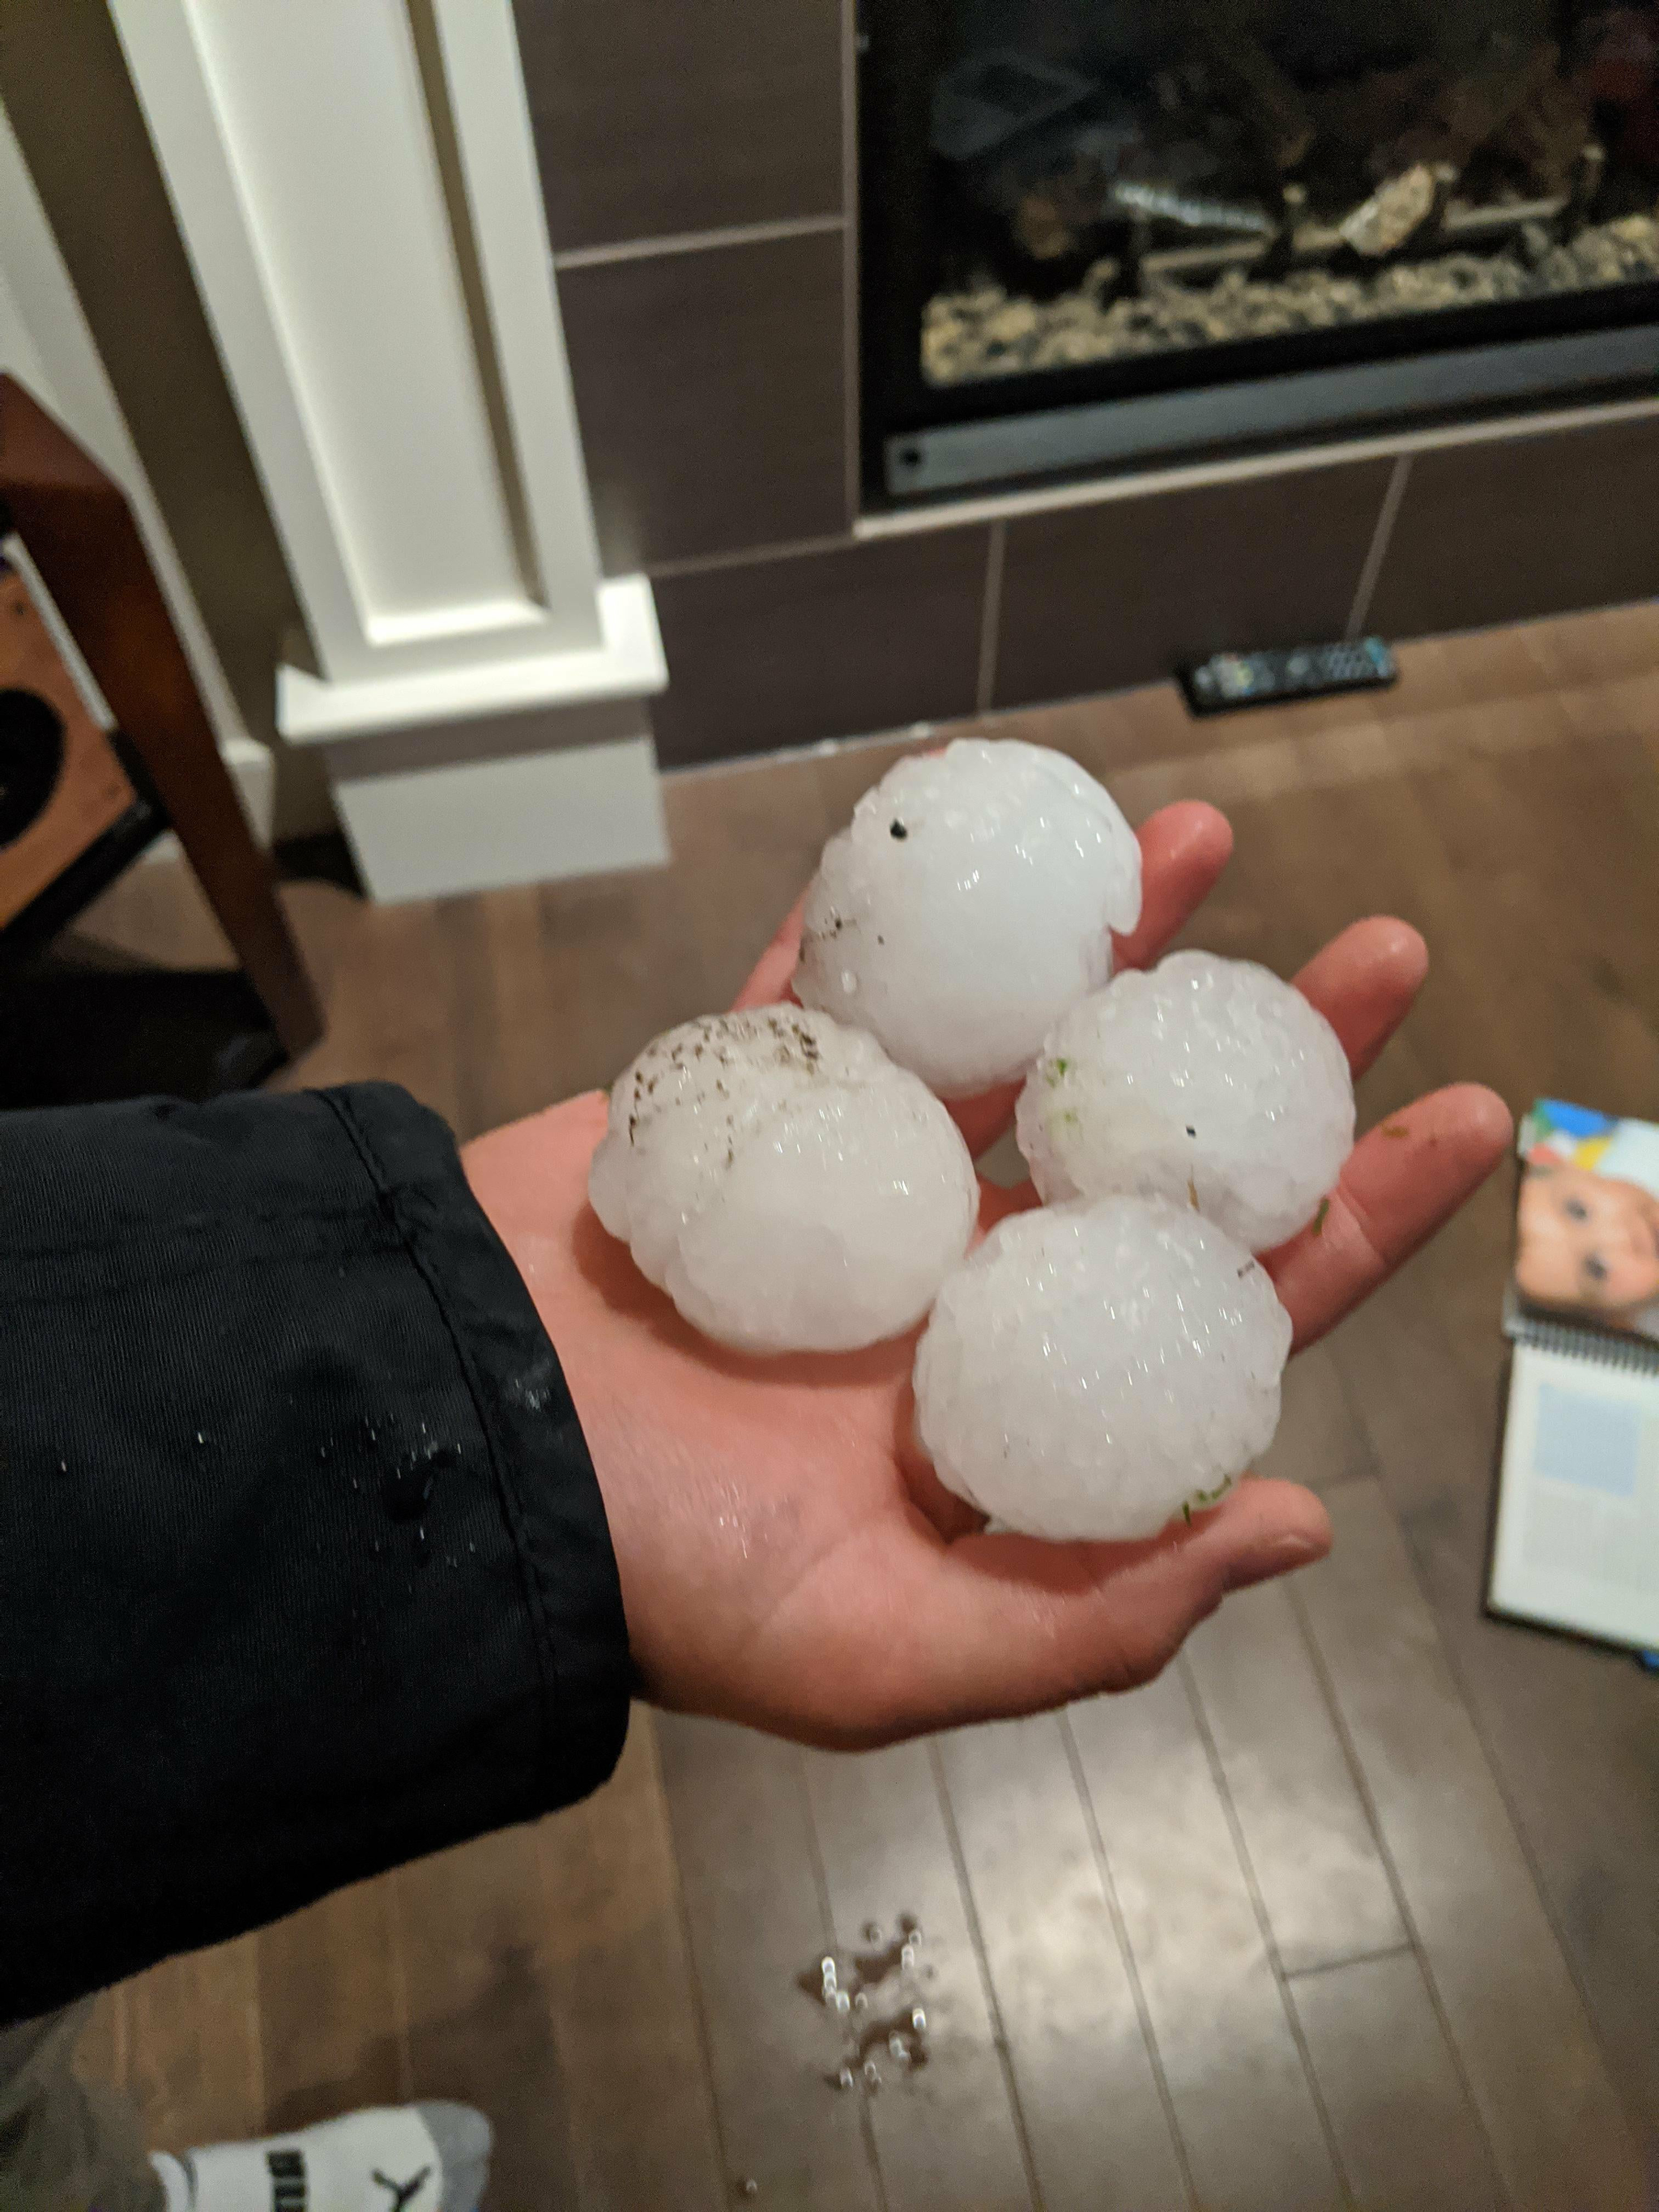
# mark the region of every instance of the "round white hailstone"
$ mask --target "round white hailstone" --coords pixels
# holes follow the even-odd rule
[[[1012,1216],[944,1284],[918,1350],[915,1372],[918,1434],[943,1482],[1006,1528],[1048,1539],[1129,1540],[1153,1535],[1176,1512],[1213,1503],[1273,1438],[1292,1326],[1265,1272],[1242,1246],[1191,1210],[1158,1200],[1119,1197]]]
[[[1351,1070],[1334,1030],[1297,991],[1260,965],[1195,951],[1174,954],[1151,972],[1126,974],[1072,1008],[1054,1028],[1018,1102],[1017,1137],[1041,1196],[1051,1202],[1127,1191],[1189,1203],[1253,1251],[1270,1250],[1304,1224],[1334,1184],[1353,1143],[1355,1113]]]
[[[969,1095],[1023,1074],[1063,1010],[1111,975],[1111,933],[1132,930],[1140,915],[1140,851],[1128,823],[1104,789],[1060,753],[1018,742],[963,739],[937,756],[904,759],[859,801],[850,826],[830,840],[808,896],[796,990],[802,1001],[873,1033],[891,1056],[945,1097]]]
[[[605,1228],[630,1246],[636,1264],[693,1325],[720,1342],[753,1352],[851,1350],[901,1333],[923,1317],[943,1278],[965,1252],[976,1216],[977,1186],[967,1148],[946,1111],[915,1077],[892,1065],[872,1038],[816,1012],[779,1006],[697,1019],[668,1032],[647,1047],[612,1088],[607,1129],[590,1166],[589,1197]]]

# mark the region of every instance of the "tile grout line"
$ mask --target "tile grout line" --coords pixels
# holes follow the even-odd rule
[[[847,223],[843,213],[788,218],[554,251],[552,259],[556,272],[668,257],[709,250],[775,242],[841,231]]]
[[[1358,637],[1362,633],[1380,577],[1411,471],[1412,455],[1403,453],[1395,459],[1386,485],[1368,551],[1358,578],[1344,635],[1349,641]]]
[[[857,0],[841,0],[841,120],[842,260],[843,489],[848,527],[859,520],[862,487],[861,426],[861,306],[857,105],[858,57]]]
[[[254,2101],[264,2124],[268,2124],[270,2114],[264,2035],[264,2022],[260,1992],[260,1951],[259,1932],[253,1933],[250,1939],[252,1971],[251,1978],[252,1986],[248,2006],[248,2024],[253,2076],[250,2085],[255,2094]]]
[[[1403,1956],[1417,1956],[1408,1935],[1403,1942],[1325,1960],[1299,1968],[1284,1970],[1286,1984],[1296,1984],[1350,1967]]]
[[[1286,1581],[1287,1596],[1349,1768],[1435,2014],[1486,2153],[1493,2181],[1505,2206],[1514,2203],[1480,2100],[1476,2095],[1405,1890],[1394,1853],[1382,1831],[1377,1808],[1346,1717],[1340,1706],[1334,1681],[1298,1591]]]
[[[1602,2033],[1534,1852],[1460,1661],[1442,1624],[1441,1618],[1379,1473],[1376,1486],[1401,1541],[1411,1584],[1429,1618],[1440,1657],[1452,1682],[1531,1883],[1538,1907],[1554,1941],[1562,1967],[1578,2002],[1589,2041],[1601,2063],[1613,2100],[1635,2139],[1640,2140],[1640,2129],[1618,2076],[1608,2060]],[[1361,1425],[1370,1443],[1369,1428],[1362,1420]]]
[[[659,1739],[655,1736],[655,1717],[648,1712],[644,1717],[653,1732],[652,1764],[672,1864],[675,1914],[692,1993],[693,2010],[708,2105],[720,2174],[729,2179],[735,2169],[730,2154],[719,2095],[713,2054],[713,2043],[702,1978],[698,1967],[672,1803],[661,1765]],[[543,1875],[545,1895],[545,1866],[538,1853],[538,1871]]]
[[[1176,1665],[1231,1839],[1261,1939],[1269,1970],[1304,2074],[1339,2185],[1351,2198],[1355,2196],[1292,1996],[1257,1877],[1189,1660],[1184,1650],[1178,1652]]]
[[[1146,1996],[1090,1790],[1066,1709],[1062,1709],[1056,1717],[1075,1791],[1079,1801],[1097,1874],[1122,1962],[1180,2174],[1192,2212],[1200,2212],[1195,2182]]]
[[[806,1752],[798,1746],[794,1747],[794,1761],[806,1826],[814,1881],[819,1900],[821,1925],[827,1950],[832,1952],[836,1948],[837,1936],[827,1873],[813,1804]],[[889,2202],[876,2139],[869,2097],[859,2090],[860,2129],[878,2212],[889,2212]]]
[[[386,1927],[389,1978],[398,2025],[397,2044],[399,2101],[409,2103],[414,2097],[414,2071],[410,2027],[407,1963],[403,1936],[400,1888],[395,1870],[386,1893]]]
[[[651,581],[654,583],[750,564],[761,567],[781,560],[832,551],[855,550],[860,541],[849,533],[775,542],[653,562],[647,572]]]
[[[1006,524],[1000,519],[992,525],[988,534],[986,570],[981,614],[981,629],[975,690],[975,712],[982,715],[991,710],[998,665],[1003,575],[1006,554]]]
[[[110,1993],[114,2017],[114,2071],[117,2085],[125,2093],[130,2094],[129,2081],[131,2057],[131,2027],[128,1984],[123,1982]]]
[[[1009,2106],[1033,2212],[1044,2212],[1044,2204],[1005,2027],[937,1739],[930,1736],[926,1746],[933,1784],[990,2023],[994,2044]]]

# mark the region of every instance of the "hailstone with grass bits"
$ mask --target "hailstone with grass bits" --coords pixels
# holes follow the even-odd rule
[[[807,898],[796,991],[802,1002],[872,1032],[891,1057],[944,1097],[968,1096],[1023,1075],[1060,1013],[1112,974],[1112,933],[1133,930],[1141,912],[1140,854],[1133,830],[1105,789],[1060,753],[1019,742],[963,739],[935,756],[905,758],[859,801],[850,826],[829,841]]]
[[[752,1352],[852,1350],[903,1332],[924,1316],[945,1273],[963,1258],[976,1218],[977,1188],[969,1154],[947,1112],[915,1076],[894,1066],[872,1038],[816,1012],[779,1006],[692,1020],[649,1044],[612,1088],[607,1131],[591,1164],[588,1195],[601,1222],[695,1328],[725,1345]]]
[[[1006,1219],[945,1283],[918,1350],[914,1372],[918,1436],[944,1483],[1005,1528],[1049,1540],[1130,1540],[1152,1536],[1176,1514],[1213,1504],[1273,1437],[1292,1326],[1264,1270],[1238,1243],[1187,1206],[1131,1196],[1024,1212]]]
[[[1355,1109],[1349,1063],[1333,1028],[1298,991],[1258,964],[1191,951],[1170,956],[1152,971],[1125,975],[1073,1007],[1052,1030],[1018,1103],[1016,1134],[1040,1194],[1047,1202],[1133,1192],[1188,1203],[1253,1252],[1271,1249],[1305,1224],[1335,1183],[1353,1143]]]

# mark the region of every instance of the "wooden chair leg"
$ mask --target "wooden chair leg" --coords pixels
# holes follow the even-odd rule
[[[296,1055],[321,1036],[322,1012],[276,895],[272,866],[252,836],[137,527],[119,488],[14,378],[0,375],[0,497],[125,735],[141,757],[191,866],[287,1053]]]

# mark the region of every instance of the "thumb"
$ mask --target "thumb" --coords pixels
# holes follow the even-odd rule
[[[887,1659],[894,1711],[872,1716],[872,1740],[1047,1709],[1100,1691],[1127,1689],[1153,1678],[1227,1593],[1317,1560],[1330,1548],[1329,1519],[1316,1496],[1294,1484],[1248,1477],[1220,1505],[1154,1538],[1130,1544],[1054,1543],[1011,1534],[981,1533],[945,1541],[918,1519],[896,1570],[903,1586],[891,1592]]]

